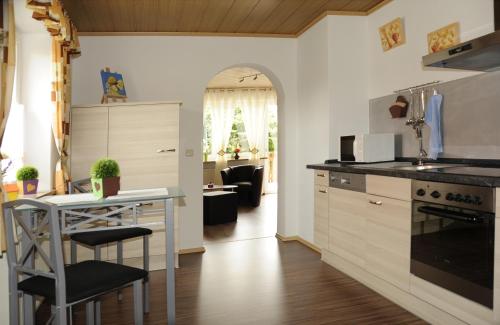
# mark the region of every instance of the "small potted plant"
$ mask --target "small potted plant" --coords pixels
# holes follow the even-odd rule
[[[238,160],[240,158],[239,153],[240,153],[240,149],[239,148],[235,148],[234,151],[234,159]]]
[[[38,178],[39,174],[37,169],[32,166],[24,166],[17,171],[16,176],[18,184],[19,191],[21,195],[31,195],[37,193],[38,183]]]
[[[96,197],[101,198],[105,198],[109,196],[117,195],[120,188],[120,171],[118,163],[114,160],[108,158],[104,158],[95,162],[92,167],[90,172],[92,187],[93,192]]]

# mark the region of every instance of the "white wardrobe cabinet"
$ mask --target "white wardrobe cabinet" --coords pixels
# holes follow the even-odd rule
[[[179,186],[179,118],[181,103],[175,102],[155,102],[153,103],[118,103],[72,107],[71,115],[70,170],[72,180],[77,180],[89,177],[89,171],[93,162],[104,157],[114,159],[120,164],[121,188],[123,190]],[[150,242],[150,256],[164,255],[164,232],[160,228],[154,232]],[[131,240],[125,242],[124,251],[124,258],[139,258],[142,254],[142,240]],[[112,259],[116,258],[116,249],[114,245],[108,248],[107,252],[103,249],[103,258]],[[146,222],[162,218],[162,215],[153,215],[141,218]],[[79,258],[89,258],[91,253],[79,248]],[[159,206],[144,206],[144,211],[162,208]],[[176,210],[176,228],[178,223]],[[178,242],[176,229],[176,247]]]

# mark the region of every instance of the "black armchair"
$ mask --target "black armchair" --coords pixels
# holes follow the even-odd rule
[[[229,167],[221,170],[221,174],[224,185],[238,185],[236,191],[238,194],[238,199],[240,204],[249,204],[252,206],[256,207],[260,205],[264,168],[263,166],[247,165]]]

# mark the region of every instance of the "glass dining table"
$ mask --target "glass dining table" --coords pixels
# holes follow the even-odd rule
[[[168,324],[175,324],[175,260],[174,237],[174,200],[185,196],[182,190],[178,187],[161,188],[121,191],[115,196],[98,199],[91,193],[45,196],[37,199],[43,202],[51,203],[56,206],[61,220],[61,232],[67,235],[81,232],[136,227],[155,227],[159,225],[165,225],[166,245],[166,284],[167,306],[167,318]],[[138,206],[164,201],[164,218],[160,221],[145,223],[138,223],[141,216]],[[88,227],[92,224],[103,222],[108,226]],[[25,213],[29,213],[31,207],[27,206],[21,209]],[[32,304],[24,302],[25,307]],[[104,208],[112,208],[107,210],[103,213]]]

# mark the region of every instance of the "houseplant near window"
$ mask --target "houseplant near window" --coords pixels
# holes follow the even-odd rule
[[[31,195],[37,193],[38,183],[38,178],[39,174],[37,169],[32,166],[24,166],[17,171],[16,176],[18,184],[19,191],[21,195]]]
[[[120,171],[118,163],[114,160],[108,158],[104,158],[95,162],[92,167],[90,173],[92,185],[92,189],[95,196],[99,198],[105,198],[105,197],[117,195],[120,188]]]

